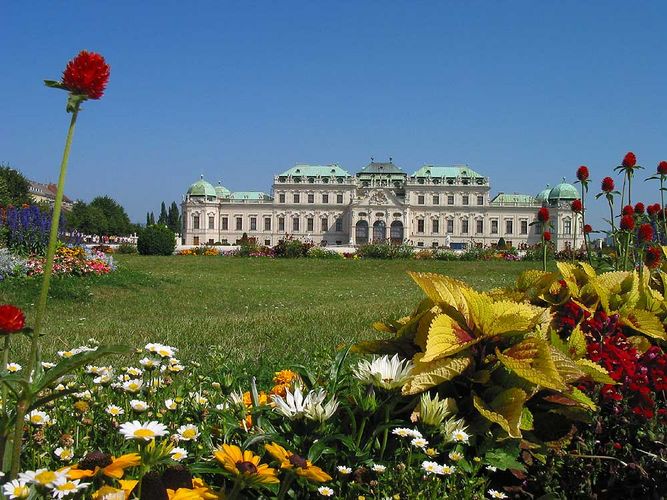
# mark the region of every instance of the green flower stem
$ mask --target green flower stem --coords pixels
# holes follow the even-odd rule
[[[356,448],[359,449],[366,424],[368,418],[365,414],[360,425],[356,441]]]
[[[241,474],[238,474],[235,479],[234,484],[232,490],[226,498],[229,500],[233,500],[239,497],[239,494],[242,489],[243,482],[242,479]]]
[[[584,244],[589,265],[592,265],[592,261],[591,252],[589,244],[589,238],[585,230],[585,218],[586,208],[585,197],[588,189],[587,186],[587,181],[582,181],[581,185],[582,185],[581,189],[582,211],[581,215],[582,225],[582,231],[584,238]]]
[[[542,236],[543,258],[543,271],[547,272],[547,242],[544,236],[544,232],[546,231],[546,223],[542,225]]]
[[[2,435],[0,435],[0,462],[3,461],[7,444],[7,440],[10,431],[9,424],[9,419],[7,418],[8,400],[8,394],[6,384],[1,384],[1,392],[0,392],[2,400],[2,413],[5,418],[6,425],[2,430]],[[2,370],[6,372],[8,363],[8,356],[10,344],[10,334],[5,335],[2,357]],[[3,472],[6,464],[3,463]]]
[[[295,477],[293,472],[287,469],[285,478],[282,480],[277,498],[279,500],[281,500],[285,498],[293,481]]]
[[[620,247],[619,249],[620,243],[618,237],[614,220],[613,203],[613,199],[610,194],[607,194],[607,198],[609,206],[610,212],[610,222],[612,226],[612,236],[616,253],[616,263],[615,267],[618,271],[618,261],[620,253]]]
[[[663,191],[665,175],[660,175],[660,184],[661,206],[661,212],[659,217],[662,219],[663,233],[663,238],[667,237],[667,219],[664,212],[665,208],[664,199],[664,189]]]
[[[79,110],[80,102],[78,100],[73,109],[60,168],[60,172],[51,223],[51,227],[46,262],[44,266],[44,275],[36,312],[35,326],[31,339],[30,353],[25,378],[29,381],[39,356],[39,339],[46,310],[50,279],[52,274],[62,203],[66,173],[75,126]],[[20,459],[23,436],[23,423],[27,410],[30,405],[33,395],[24,389],[20,399],[17,404],[11,462],[10,479],[14,479],[17,475],[20,467]]]
[[[575,261],[576,253],[576,244],[577,232],[578,214],[574,212],[574,222],[573,235],[572,256],[572,263],[576,262]]]

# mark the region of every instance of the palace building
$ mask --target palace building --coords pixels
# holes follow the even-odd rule
[[[182,203],[183,225],[183,243],[187,245],[220,244],[235,244],[245,235],[260,244],[272,246],[287,236],[325,246],[340,245],[359,245],[371,242],[407,243],[417,247],[442,247],[457,249],[497,244],[500,238],[517,248],[538,243],[541,238],[540,225],[529,225],[535,220],[537,211],[542,205],[550,208],[553,240],[558,250],[573,246],[579,248],[583,243],[581,220],[570,210],[570,203],[579,196],[576,188],[564,181],[552,188],[548,187],[537,195],[499,193],[492,197],[489,178],[464,165],[443,166],[425,165],[410,175],[391,161],[385,163],[372,161],[357,173],[352,174],[337,165],[308,165],[298,164],[274,177],[271,194],[260,192],[231,191],[220,184],[214,186],[202,178],[189,187]]]

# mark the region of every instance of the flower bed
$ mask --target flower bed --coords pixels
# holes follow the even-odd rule
[[[103,252],[88,249],[84,247],[70,247],[62,245],[56,251],[53,269],[54,274],[74,276],[97,275],[107,274],[114,270],[112,258]],[[45,261],[45,257],[30,257],[27,261],[27,276],[37,276],[42,274]]]

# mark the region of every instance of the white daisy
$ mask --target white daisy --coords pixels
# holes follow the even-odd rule
[[[92,394],[89,389],[84,391],[75,393],[74,392],[73,396],[79,399],[86,400],[92,400]]]
[[[67,479],[66,477],[62,477],[53,482],[51,486],[52,494],[53,498],[63,498],[70,495],[75,495],[79,491],[84,489],[88,487],[89,483],[80,483],[80,479],[72,480]]]
[[[166,399],[165,402],[165,408],[168,410],[173,411],[177,409],[178,405],[175,400],[171,399]]]
[[[18,479],[29,484],[36,484],[42,486],[49,486],[59,479],[66,478],[67,472],[71,469],[69,468],[62,469],[58,471],[52,471],[44,468],[33,471],[26,471],[18,474]]]
[[[50,369],[56,366],[56,364],[51,362],[41,362],[41,366],[46,370]]]
[[[50,416],[44,412],[39,410],[33,410],[25,416],[25,421],[30,423],[36,426],[41,426],[48,425],[51,421]]]
[[[179,427],[177,430],[178,439],[185,441],[196,441],[200,434],[200,433],[196,425],[192,424],[187,424]]]
[[[402,360],[395,354],[392,358],[386,355],[381,357],[375,357],[370,361],[366,359],[361,360],[353,370],[353,375],[364,383],[388,390],[392,390],[402,387],[409,377],[413,366],[411,360]]]
[[[174,447],[170,452],[170,456],[172,460],[179,462],[188,457],[188,451],[181,447]]]
[[[440,473],[440,470],[441,466],[435,462],[431,461],[423,461],[422,464],[422,469],[426,472],[430,474],[436,474]]]
[[[149,407],[149,406],[145,401],[139,400],[131,400],[130,403],[131,408],[136,412],[142,412],[146,411]]]
[[[131,379],[123,383],[123,390],[126,392],[132,393],[136,393],[140,391],[143,385],[143,381],[140,379]]]
[[[459,429],[452,432],[451,436],[451,440],[456,442],[467,443],[468,443],[470,435],[468,434],[462,430]]]
[[[421,438],[415,438],[411,440],[411,445],[420,448],[424,449],[428,445],[428,441],[424,438],[420,437]]]
[[[153,358],[144,357],[139,361],[141,365],[142,366],[147,370],[153,370],[159,366],[160,362],[160,360],[152,359]]]
[[[126,369],[125,367],[125,372],[130,376],[135,378],[140,377],[143,373],[143,372],[140,368],[134,367],[127,367]]]
[[[386,466],[379,464],[373,464],[371,468],[374,472],[379,473],[384,473],[386,470]]]
[[[442,465],[441,468],[441,473],[445,475],[450,475],[454,473],[456,469],[456,467],[447,465]]]
[[[318,493],[322,496],[326,497],[330,497],[334,495],[334,490],[331,488],[326,486],[322,486],[318,488]]]
[[[352,471],[353,470],[349,467],[345,466],[337,466],[337,469],[339,473],[343,475],[347,475],[351,473]]]
[[[10,373],[14,373],[18,372],[22,370],[22,366],[20,364],[12,362],[7,364],[7,369]]]
[[[112,374],[110,373],[106,373],[94,378],[93,381],[95,384],[104,385],[102,386],[107,385],[111,383],[112,381]]]
[[[489,489],[488,492],[490,498],[501,499],[505,499],[509,497],[504,493],[493,489]]]
[[[169,371],[175,373],[177,373],[182,371],[186,368],[183,365],[179,364],[170,364],[168,368]]]
[[[131,422],[126,422],[119,427],[119,432],[128,440],[132,439],[149,441],[157,437],[164,436],[167,432],[167,426],[156,421],[153,421],[142,423],[136,420]]]
[[[118,416],[122,415],[125,413],[124,409],[116,405],[112,404],[111,404],[106,407],[105,412],[110,415],[115,417]]]
[[[73,449],[70,447],[59,447],[54,450],[54,454],[63,462],[67,462],[71,461],[74,455]]]
[[[9,499],[20,499],[27,498],[30,493],[30,488],[26,484],[26,482],[19,479],[16,479],[7,483],[2,486],[3,494]]]
[[[485,467],[487,471],[494,472],[498,471],[496,466],[488,465]]]
[[[311,390],[305,396],[298,385],[293,390],[287,389],[285,398],[277,395],[270,396],[275,404],[274,410],[291,420],[297,420],[304,417],[310,420],[322,422],[331,417],[338,407],[338,403],[333,397],[324,405],[327,394],[323,389]]]
[[[458,461],[463,459],[464,457],[465,456],[461,453],[457,451],[453,451],[449,453],[449,458],[453,461]]]
[[[156,349],[154,352],[162,358],[172,358],[177,350],[176,348],[169,346],[161,344],[158,344]]]

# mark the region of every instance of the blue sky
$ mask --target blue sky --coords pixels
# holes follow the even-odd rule
[[[0,85],[0,159],[39,181],[55,181],[68,120],[64,92],[43,87],[42,79],[58,79],[67,61],[83,48],[103,53],[112,67],[110,84],[103,100],[86,103],[77,126],[66,189],[70,196],[86,200],[107,193],[123,204],[134,221],[143,221],[147,210],[158,211],[160,201],[178,200],[202,172],[213,184],[220,180],[232,190],[269,190],[273,175],[297,163],[337,163],[355,173],[373,157],[393,160],[410,173],[425,163],[441,164],[464,163],[491,177],[492,191],[535,193],[565,176],[571,181],[579,164],[588,164],[595,180],[594,189],[630,149],[652,173],[659,160],[667,159],[667,36],[667,3],[634,1],[490,1],[389,2],[201,2],[3,2],[0,8],[0,59],[4,72]],[[637,199],[657,201],[655,185],[639,182]],[[592,214],[601,217],[605,207],[599,202]]]

